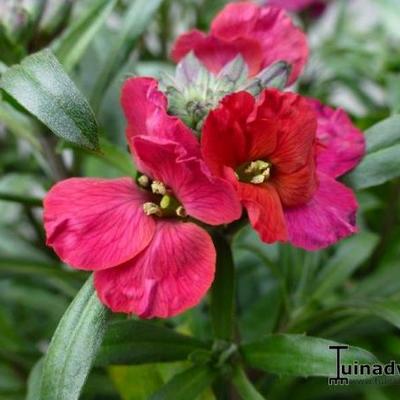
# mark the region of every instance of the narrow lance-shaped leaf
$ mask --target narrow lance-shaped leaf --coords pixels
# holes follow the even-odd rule
[[[97,150],[98,146],[97,125],[94,115],[88,103],[72,81],[64,71],[61,65],[49,49],[24,58],[21,64],[10,68],[1,76],[0,87],[4,90],[59,137],[77,145],[92,150]]]
[[[278,335],[269,335],[260,341],[244,344],[241,348],[241,352],[244,359],[250,366],[264,370],[268,372],[283,375],[299,376],[303,377],[316,376],[335,376],[336,370],[336,351],[328,347],[339,345],[339,343],[323,339],[301,335],[280,334]],[[362,364],[373,364],[378,362],[374,355],[360,348],[349,346],[348,350],[343,350],[341,354],[341,359],[343,364],[352,364],[355,360]]]
[[[266,400],[257,390],[250,381],[246,375],[245,371],[240,367],[236,365],[234,372],[232,380],[235,387],[239,394],[243,400]]]
[[[44,360],[42,357],[34,366],[31,371],[29,376],[28,383],[26,400],[36,400],[40,398],[40,392],[43,369],[43,366]]]
[[[133,0],[125,15],[120,32],[113,45],[113,49],[100,73],[91,97],[91,102],[95,110],[99,109],[104,93],[114,77],[126,60],[133,47],[136,40],[148,26],[155,12],[157,11],[163,0]]]
[[[40,400],[77,400],[89,373],[94,359],[101,344],[105,332],[107,311],[98,299],[93,287],[93,280],[91,276],[82,288],[63,316],[51,341],[44,363],[40,396]]]
[[[66,69],[69,71],[75,66],[82,56],[93,38],[102,26],[108,15],[110,14],[116,3],[116,0],[95,0],[91,5],[86,12],[70,25],[60,38],[57,39],[51,46],[57,57]]]
[[[373,251],[378,243],[378,236],[370,232],[363,232],[352,237],[341,243],[335,255],[330,258],[316,279],[315,287],[308,300],[322,299],[330,291],[335,289],[354,273],[356,269],[362,265],[366,261]]]
[[[182,400],[195,399],[208,387],[212,384],[218,373],[210,367],[205,365],[193,367],[175,376],[165,385],[158,391],[151,396],[149,400]]]
[[[366,131],[367,153],[361,163],[345,178],[348,184],[357,189],[362,189],[370,187],[377,186],[400,176],[400,115],[395,115],[375,125]]]
[[[144,363],[186,360],[191,353],[200,349],[208,349],[208,345],[192,337],[180,334],[172,330],[150,322],[135,320],[129,320],[127,321],[121,321],[110,324],[104,341],[97,358],[97,365],[122,364],[140,364]]]

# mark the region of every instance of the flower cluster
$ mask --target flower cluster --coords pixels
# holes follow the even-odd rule
[[[48,243],[62,260],[75,268],[94,271],[95,285],[100,300],[115,312],[133,313],[143,318],[170,317],[198,304],[209,288],[214,278],[216,254],[210,233],[216,226],[229,224],[239,219],[248,220],[265,243],[288,242],[308,250],[323,248],[355,232],[356,200],[351,190],[335,180],[357,165],[364,152],[364,138],[343,111],[329,108],[312,99],[273,87],[292,83],[299,75],[306,61],[308,50],[305,36],[279,8],[260,7],[250,3],[230,4],[214,19],[209,36],[197,30],[182,35],[173,47],[172,57],[179,63],[173,84],[161,84],[151,78],[129,78],[123,86],[121,100],[127,121],[126,137],[139,172],[136,179],[124,178],[112,180],[85,178],[73,178],[57,183],[46,196],[44,217]],[[277,72],[286,73],[284,83],[272,85]],[[292,68],[275,69],[283,62]]]

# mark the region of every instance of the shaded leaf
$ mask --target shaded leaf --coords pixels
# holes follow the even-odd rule
[[[106,63],[101,71],[91,97],[95,111],[100,107],[103,96],[106,90],[114,77],[125,62],[135,43],[137,38],[141,35],[148,26],[156,11],[157,11],[163,0],[134,0],[131,4],[125,15],[121,28],[113,46]]]
[[[64,31],[63,35],[52,44],[52,48],[55,54],[64,67],[69,71],[74,67],[81,58],[86,49],[98,31],[102,26],[105,20],[115,6],[116,0],[96,0],[91,3],[91,7],[87,9],[85,13],[76,20]]]
[[[183,400],[194,399],[198,396],[208,387],[212,384],[218,373],[207,366],[195,366],[175,376],[164,386],[150,397],[149,400]]]
[[[97,358],[97,364],[101,365],[118,364],[136,364],[184,360],[188,358],[189,354],[196,350],[209,348],[206,344],[192,337],[180,334],[172,330],[150,322],[135,320],[130,320],[126,321],[120,321],[110,324],[104,341]]]
[[[367,145],[367,154],[358,166],[346,177],[346,181],[353,187],[357,189],[362,189],[379,185],[400,176],[400,115],[396,115],[380,122],[369,129],[365,133]]]

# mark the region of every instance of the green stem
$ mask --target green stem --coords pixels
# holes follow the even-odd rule
[[[25,195],[9,194],[0,192],[0,200],[20,203],[26,206],[33,207],[42,207],[43,203],[42,199],[34,197],[24,196]]]
[[[215,338],[222,340],[230,341],[233,339],[234,323],[234,315],[235,303],[234,299],[235,293],[235,273],[232,253],[229,241],[220,232],[214,232],[213,239],[217,254],[216,273],[215,279],[211,291],[211,317]]]
[[[257,390],[251,382],[246,375],[244,370],[240,366],[236,366],[233,376],[233,383],[238,393],[243,400],[266,400]]]

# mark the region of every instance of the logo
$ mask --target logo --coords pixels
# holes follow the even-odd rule
[[[341,354],[350,348],[346,345],[332,345],[328,348],[336,352],[336,376],[328,378],[328,385],[349,385],[350,381],[353,383],[370,384],[377,384],[400,383],[400,365],[393,360],[386,364],[374,363],[368,364],[355,361],[351,364],[342,364]]]

